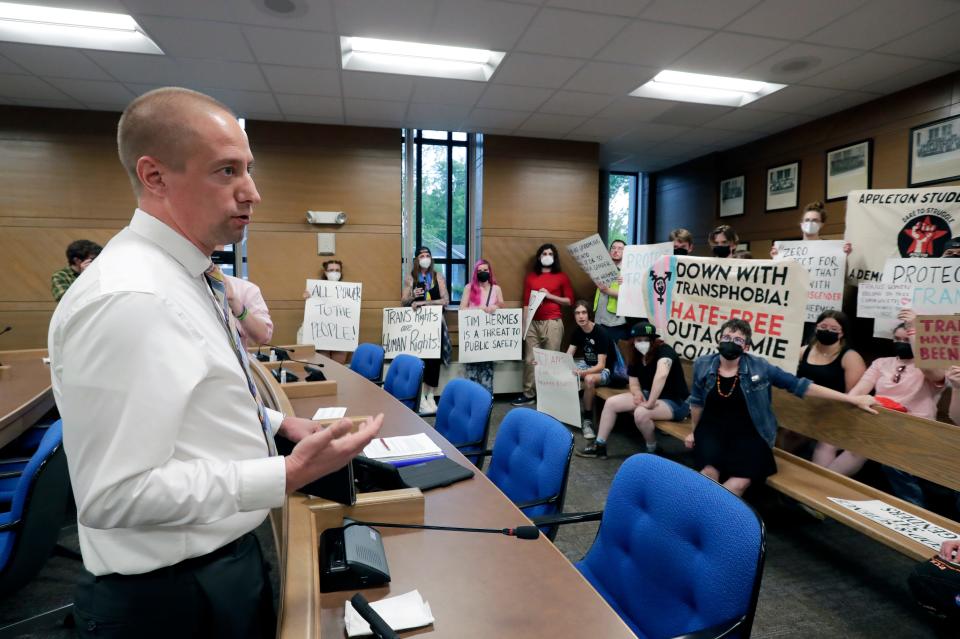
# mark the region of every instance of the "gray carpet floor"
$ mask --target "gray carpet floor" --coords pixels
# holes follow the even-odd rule
[[[767,555],[753,635],[756,639],[807,639],[814,637],[909,639],[958,637],[960,633],[937,626],[915,606],[905,583],[913,561],[835,522],[817,520],[767,490],[750,497],[767,526]],[[613,477],[624,459],[642,450],[642,440],[631,424],[619,423],[608,444],[609,460],[573,458],[565,511],[601,510]],[[54,555],[31,584],[0,602],[0,626],[71,602],[72,584],[82,568],[76,561]],[[570,560],[576,561],[588,550],[596,534],[597,524],[579,524],[562,527],[555,543]],[[681,443],[661,433],[659,454],[683,463],[692,463]],[[54,624],[25,636],[59,639],[73,636],[73,631]],[[277,566],[268,523],[257,531],[269,560]],[[511,408],[505,400],[496,401],[491,430],[491,443],[502,418]],[[63,528],[61,543],[68,548],[78,549],[75,526]],[[274,589],[278,593],[277,569],[273,569]],[[577,447],[585,444],[577,431]]]

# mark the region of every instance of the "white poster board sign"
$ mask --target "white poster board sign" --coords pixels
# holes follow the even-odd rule
[[[859,501],[828,497],[833,502],[902,535],[920,543],[938,552],[944,541],[960,539],[960,534],[946,529],[879,500],[865,500]]]
[[[354,352],[358,345],[362,283],[341,282],[307,279],[306,284],[310,296],[305,302],[303,325],[303,338],[320,350]]]
[[[649,270],[660,257],[673,255],[673,242],[664,242],[650,245],[628,245],[624,249],[621,265],[621,273],[623,280],[618,293],[617,315],[625,317],[646,317],[648,307],[646,302],[647,290],[649,286]]]
[[[442,307],[437,305],[425,305],[417,308],[405,307],[383,308],[382,344],[386,359],[392,359],[401,354],[409,354],[425,359],[438,359],[441,353]]]
[[[591,236],[567,246],[568,252],[578,263],[584,271],[596,284],[608,286],[618,280],[620,273],[598,233]]]
[[[864,282],[859,285],[857,296],[857,317],[889,320],[895,320],[898,313],[901,309],[910,307],[913,291],[911,286],[907,284],[892,285],[881,282]]]
[[[882,276],[882,283],[904,291],[904,308],[909,308],[921,315],[943,315],[960,313],[960,260],[953,258],[918,258],[902,259],[892,258],[885,261]],[[890,339],[895,328],[899,321],[895,315],[887,318],[876,318],[874,324],[874,337]]]
[[[459,310],[459,362],[466,363],[516,360],[522,359],[522,347],[523,341],[521,333],[522,309],[498,309],[492,314],[480,309]]]
[[[527,315],[525,324],[523,330],[523,337],[527,335],[535,314],[543,301],[545,299],[546,293],[536,290],[531,290],[529,302],[527,309]]]
[[[579,396],[579,380],[574,372],[576,368],[572,356],[565,352],[553,351],[535,348],[534,352],[536,388],[537,392],[537,410],[551,416],[564,423],[581,428],[581,416]]]
[[[778,261],[791,259],[802,265],[809,273],[809,288],[807,293],[806,322],[815,322],[820,313],[826,310],[840,310],[842,306],[845,274],[845,255],[843,251],[844,240],[819,240],[817,241],[779,241],[774,244],[779,251],[773,260]]]

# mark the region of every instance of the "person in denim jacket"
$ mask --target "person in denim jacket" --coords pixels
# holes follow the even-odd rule
[[[870,395],[849,395],[811,383],[808,379],[796,377],[761,358],[745,353],[750,349],[752,330],[748,323],[740,319],[730,319],[721,326],[718,353],[698,358],[694,363],[693,386],[689,401],[694,431],[685,439],[686,447],[693,448],[702,473],[719,482],[737,495],[742,495],[753,481],[762,481],[777,470],[772,451],[778,425],[772,407],[771,386],[779,387],[801,397],[809,396],[846,402],[868,412],[875,413],[871,406],[876,403]]]

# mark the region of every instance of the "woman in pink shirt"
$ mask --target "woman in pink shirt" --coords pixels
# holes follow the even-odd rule
[[[489,261],[481,259],[476,262],[471,280],[464,291],[462,300],[460,304],[460,310],[481,309],[488,313],[492,313],[505,305],[501,288],[497,283]],[[467,379],[479,383],[493,395],[493,383],[494,361],[486,362],[468,363],[464,365],[464,375]]]

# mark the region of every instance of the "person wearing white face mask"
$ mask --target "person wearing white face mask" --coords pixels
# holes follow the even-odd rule
[[[447,285],[441,272],[434,270],[432,253],[428,247],[422,246],[416,251],[415,264],[410,274],[406,278],[400,304],[416,308],[426,305],[446,306],[449,302]],[[441,358],[436,359],[424,359],[423,391],[420,403],[420,411],[427,414],[436,413],[437,405],[434,397],[439,381]],[[444,320],[441,331],[442,349],[442,359],[449,361],[449,338]]]
[[[819,234],[827,220],[827,213],[824,205],[820,200],[809,204],[805,207],[801,220],[800,227],[803,235],[802,239],[805,241],[814,241],[822,239]],[[849,255],[853,247],[849,242],[845,242],[843,248],[844,253]],[[775,257],[779,253],[775,245],[770,250],[771,257]]]
[[[336,282],[341,280],[343,265],[341,260],[328,260],[323,263],[323,268],[322,279]],[[317,352],[332,359],[341,364],[345,364],[347,360],[348,352],[344,351],[322,351],[318,350]],[[305,290],[304,299],[309,298],[309,292]]]
[[[607,439],[612,431],[618,414],[632,410],[635,424],[644,436],[647,452],[654,452],[657,446],[654,420],[682,421],[690,414],[690,408],[688,403],[689,391],[678,356],[674,349],[662,341],[653,324],[642,321],[630,328],[630,336],[634,346],[628,371],[629,392],[617,395],[606,401],[602,412],[595,441],[586,447],[575,452],[579,457],[607,459]]]

